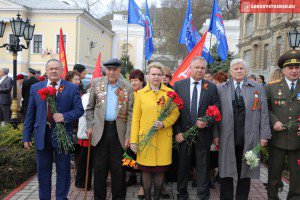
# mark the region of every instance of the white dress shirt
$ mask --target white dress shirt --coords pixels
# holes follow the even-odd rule
[[[59,88],[61,82],[61,78],[57,83],[58,84],[54,87],[57,89]],[[47,83],[47,87],[51,85],[51,81],[48,79]]]
[[[194,82],[196,82],[191,76],[190,79],[190,108],[191,110],[192,102],[193,90],[195,85]],[[199,105],[201,90],[202,80],[198,81],[198,83],[196,87],[197,87],[197,110],[199,109]]]
[[[292,84],[291,86],[292,82],[293,81],[288,80],[285,76],[285,79],[287,83],[290,90],[291,90]],[[294,83],[294,89],[296,89],[297,81],[299,80],[295,80]]]
[[[241,92],[242,90],[244,80],[242,82],[241,80],[239,87],[240,85]],[[236,89],[237,85],[237,81],[233,80],[234,84],[234,89]]]
[[[8,75],[3,75],[5,76],[2,76],[0,80],[0,84],[1,84]]]

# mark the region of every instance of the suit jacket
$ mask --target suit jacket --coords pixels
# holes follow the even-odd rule
[[[1,83],[0,86],[0,104],[5,105],[10,105],[11,103],[11,94],[13,83],[12,79],[11,78],[7,76]]]
[[[242,94],[245,105],[245,118],[244,141],[244,153],[254,148],[260,141],[260,139],[268,139],[271,137],[269,125],[269,119],[266,95],[263,86],[259,83],[250,81],[245,79],[242,86]],[[220,98],[222,119],[219,125],[220,148],[219,155],[219,164],[220,176],[221,178],[228,177],[232,177],[237,179],[237,175],[235,151],[234,130],[234,120],[232,100],[234,96],[233,82],[231,78],[230,80],[217,86]],[[244,161],[242,163],[241,178],[250,177],[255,178],[259,178],[259,166],[251,171]],[[260,105],[260,109],[256,108],[255,110],[252,109],[254,102],[256,96],[258,99],[258,104]]]
[[[187,131],[190,127],[195,125],[190,123],[190,104],[191,100],[190,93],[190,78],[188,78],[183,80],[176,82],[174,86],[174,90],[182,99],[184,103],[184,107],[180,111],[180,115],[177,121],[173,126],[174,134],[175,135],[179,133],[183,133]],[[198,118],[205,116],[206,111],[209,106],[215,105],[219,106],[220,103],[216,85],[206,80],[202,79],[201,91],[200,98],[198,104],[199,104],[198,109]],[[212,133],[214,122],[210,121],[207,128],[202,129],[198,129],[198,139],[197,143],[203,146],[209,146],[212,144],[212,140],[213,136]]]
[[[47,106],[47,102],[42,100],[38,94],[38,90],[47,86],[47,78],[45,81],[37,83],[31,87],[30,92],[30,97],[28,107],[28,109],[24,123],[23,138],[22,142],[30,142],[31,140],[32,133],[34,134],[35,148],[41,151],[44,147],[45,133],[46,128]],[[60,85],[65,87],[61,92],[57,92],[56,101],[58,112],[63,114],[66,128],[71,137],[73,137],[72,126],[72,122],[79,119],[83,115],[84,111],[79,93],[78,86],[66,81],[62,80],[61,81]],[[53,138],[51,142],[54,147],[57,147],[57,141]]]
[[[107,77],[102,78],[98,78],[93,80],[92,86],[90,94],[89,102],[87,106],[86,111],[87,129],[93,128],[93,131],[91,145],[96,146],[101,139],[103,134],[105,120],[106,106],[107,101],[106,100],[107,83],[108,83]],[[118,86],[122,91],[124,95],[125,99],[121,101],[119,96],[118,100],[117,113],[118,116],[116,122],[117,130],[119,139],[123,149],[124,147],[125,138],[130,139],[130,133],[132,113],[134,97],[133,90],[132,86],[128,83],[121,79],[118,79]]]
[[[270,123],[271,129],[277,121],[281,121],[284,124],[290,121],[294,121],[298,119],[300,111],[300,79],[298,79],[297,84],[293,93],[294,94],[290,94],[289,88],[285,79],[271,83],[268,85],[266,90],[267,92],[270,114]],[[283,149],[290,150],[300,149],[300,138],[297,134],[298,125],[288,129],[278,132],[272,129],[272,137],[270,141],[271,145],[275,146],[275,147]]]
[[[30,89],[32,85],[39,82],[38,79],[32,76],[33,77],[28,78],[30,79],[24,80],[22,87],[22,99],[23,97],[22,103],[22,107],[25,106],[26,108],[29,102]]]

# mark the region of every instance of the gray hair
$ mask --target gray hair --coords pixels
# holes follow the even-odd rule
[[[7,75],[9,72],[9,68],[2,68],[3,73]]]
[[[63,68],[62,62],[58,60],[53,58],[53,59],[48,60],[46,63],[46,70],[47,68],[49,63],[51,62],[55,62],[59,63],[61,71]]]
[[[206,67],[207,66],[207,62],[205,58],[200,56],[195,56],[192,60],[190,66],[192,65],[195,60],[200,60],[205,66]]]
[[[246,63],[243,59],[239,58],[235,58],[237,59],[233,59],[230,63],[230,68],[231,68],[237,64],[243,64],[245,68],[247,68]]]

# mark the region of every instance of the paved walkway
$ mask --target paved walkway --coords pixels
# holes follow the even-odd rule
[[[14,191],[15,194],[10,198],[5,198],[5,200],[26,200],[24,199],[33,200],[38,199],[38,183],[36,175],[32,180],[28,181],[28,183],[24,184],[25,186],[18,191]],[[251,185],[251,189],[249,197],[249,200],[263,200],[267,199],[267,193],[263,184],[261,183],[267,182],[267,168],[263,166],[261,168],[261,173],[260,180],[256,180],[252,181]],[[77,189],[74,185],[74,171],[72,171],[71,187],[70,192],[68,196],[69,200],[79,200],[83,199],[84,195],[84,191]],[[128,188],[127,193],[127,197],[126,199],[130,200],[137,199],[138,191],[140,187],[136,185]],[[176,183],[166,185],[166,191],[171,195],[171,199],[177,200],[176,193],[177,195]],[[218,184],[216,184],[216,189],[211,189],[211,200],[218,200],[220,196],[220,188]],[[196,193],[196,188],[192,187],[190,182],[188,188],[191,200],[197,200]],[[286,199],[287,195],[288,188],[288,184],[284,181],[284,187],[282,192],[280,192],[280,199],[282,200]],[[53,197],[55,194],[55,171],[53,171],[53,175],[52,182],[53,186],[52,195]],[[87,196],[89,200],[94,199],[93,194],[93,188],[88,192]],[[109,193],[108,199],[111,199],[110,186],[110,180],[108,180],[108,187]]]

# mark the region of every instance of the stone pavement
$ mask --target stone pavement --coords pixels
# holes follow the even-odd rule
[[[38,199],[38,185],[37,178],[35,175],[25,186],[18,191],[11,192],[11,195],[14,194],[11,198],[5,198],[5,200],[26,200],[24,199],[33,200]],[[261,165],[261,173],[260,180],[255,180],[251,182],[251,189],[249,197],[249,200],[262,200],[267,199],[267,193],[263,184],[263,183],[267,182],[267,168]],[[71,188],[68,196],[69,200],[79,200],[83,199],[84,195],[84,190],[77,189],[74,185],[74,171],[72,170]],[[138,185],[127,188],[127,195],[126,199],[130,200],[137,199],[139,187]],[[171,199],[177,200],[176,193],[177,195],[176,183],[171,183],[166,186],[166,191],[171,195]],[[216,184],[216,189],[211,189],[211,200],[215,200],[219,199],[220,195],[219,184]],[[190,182],[188,188],[191,200],[197,200],[196,193],[196,188],[191,187],[191,183]],[[288,184],[284,180],[284,186],[283,191],[279,193],[280,195],[280,199],[282,200],[286,199],[287,195],[288,188]],[[52,182],[53,186],[52,195],[53,197],[55,194],[55,171],[53,171],[53,175]],[[93,194],[93,188],[88,192],[87,197],[88,200],[94,199]],[[111,199],[110,186],[110,180],[108,180],[108,195],[109,193],[108,199]]]

